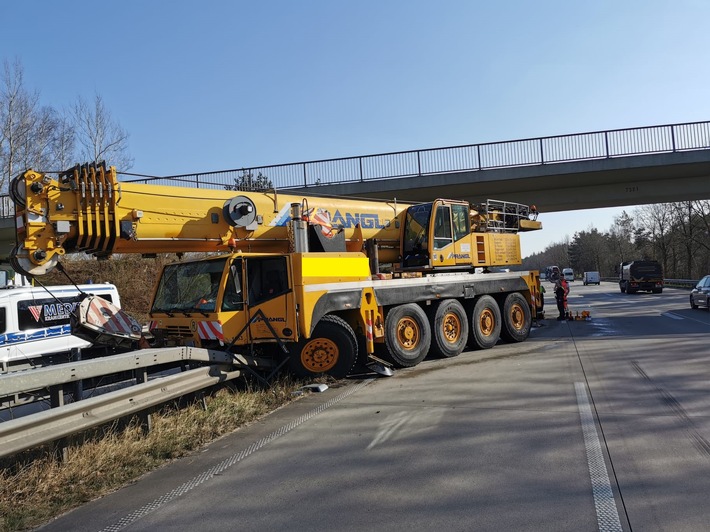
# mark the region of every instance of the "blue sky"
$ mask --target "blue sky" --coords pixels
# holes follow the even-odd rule
[[[133,172],[158,175],[205,171],[609,129],[708,120],[710,2],[704,0],[550,1],[469,1],[374,0],[228,1],[224,0],[4,1],[0,1],[0,59],[22,61],[27,88],[40,91],[41,102],[59,108],[99,93],[115,119],[130,134],[129,149],[135,160]],[[544,231],[522,235],[523,253],[529,254],[592,226],[605,232],[622,209],[541,215]]]

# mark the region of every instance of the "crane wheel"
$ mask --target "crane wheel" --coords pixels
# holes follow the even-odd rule
[[[351,326],[340,317],[332,315],[326,315],[317,324],[310,338],[298,342],[292,350],[288,363],[289,371],[297,376],[308,377],[327,374],[335,378],[344,378],[350,373],[357,359],[358,348],[355,334]]]
[[[509,293],[505,300],[502,311],[503,321],[501,334],[505,340],[512,342],[523,342],[529,335],[532,322],[532,317],[530,308],[524,296],[518,292]]]
[[[477,299],[471,311],[471,330],[469,334],[469,342],[470,346],[478,349],[488,349],[494,347],[499,340],[501,331],[502,321],[500,309],[494,298],[488,295],[484,295]]]
[[[387,347],[386,358],[397,367],[413,367],[420,363],[426,356],[431,345],[431,329],[425,312],[417,304],[409,303],[392,308],[388,313],[385,319],[385,343]]]
[[[469,332],[468,318],[463,306],[455,298],[442,301],[431,309],[429,313],[433,340],[431,344],[431,352],[438,357],[449,358],[459,355],[465,348]]]

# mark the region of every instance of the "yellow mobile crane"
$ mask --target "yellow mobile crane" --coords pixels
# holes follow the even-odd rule
[[[42,275],[56,266],[63,254],[84,252],[103,259],[115,253],[210,253],[206,258],[176,262],[165,267],[155,289],[149,316],[156,346],[192,346],[234,352],[235,361],[273,369],[283,364],[299,376],[326,373],[339,377],[349,374],[358,360],[378,364],[383,358],[396,367],[416,366],[429,352],[448,358],[460,354],[466,346],[492,348],[501,335],[514,342],[527,338],[535,312],[539,285],[539,272],[491,272],[491,268],[521,264],[518,232],[542,228],[533,207],[490,199],[480,206],[446,198],[419,204],[282,194],[277,191],[241,192],[119,182],[115,168],[102,165],[79,165],[54,177],[30,169],[14,179],[9,189],[16,206],[17,244],[11,256],[15,270],[31,276]]]

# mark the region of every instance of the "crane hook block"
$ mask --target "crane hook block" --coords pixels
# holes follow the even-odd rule
[[[252,230],[257,228],[254,225],[257,215],[256,207],[251,199],[245,196],[237,196],[225,202],[223,209],[223,217],[228,224],[233,227],[243,227]]]

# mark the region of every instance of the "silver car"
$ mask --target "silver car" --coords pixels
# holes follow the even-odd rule
[[[694,310],[700,306],[704,306],[710,312],[710,275],[705,275],[693,289],[690,294],[690,305]]]

